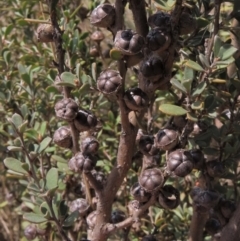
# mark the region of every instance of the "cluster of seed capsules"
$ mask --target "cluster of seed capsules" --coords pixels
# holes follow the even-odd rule
[[[212,178],[221,177],[224,172],[224,165],[217,160],[206,162],[203,154],[199,149],[190,150],[179,148],[180,130],[184,128],[175,117],[172,126],[158,131],[155,135],[145,135],[139,132],[136,141],[140,152],[146,157],[143,169],[136,183],[131,187],[130,191],[134,200],[130,202],[128,206],[130,216],[150,199],[153,194],[157,196],[157,200],[160,206],[165,209],[173,209],[177,207],[180,201],[180,192],[171,185],[163,185],[166,181],[166,176],[155,161],[158,156],[159,151],[167,151],[166,164],[164,172],[177,177],[185,177],[194,169],[200,170]],[[148,17],[149,32],[145,38],[131,29],[117,31],[114,37],[113,48],[121,53],[121,57],[128,68],[139,64],[138,76],[145,81],[145,92],[139,87],[130,88],[124,92],[123,99],[128,110],[140,112],[147,108],[149,104],[149,93],[156,90],[155,86],[165,78],[165,62],[168,57],[168,49],[173,41],[170,13],[158,12]],[[231,216],[235,209],[235,205],[232,201],[223,199],[218,193],[212,190],[195,187],[191,194],[194,208],[199,212],[211,212],[206,228],[212,235],[221,230]],[[78,104],[72,98],[66,98],[56,103],[55,108],[57,117],[69,122],[73,122],[79,132],[88,131],[95,128],[99,121],[91,112],[79,108]],[[81,151],[75,154],[68,163],[69,169],[76,173],[87,172],[92,172],[104,186],[106,180],[104,176],[94,170],[97,160],[95,156],[98,150],[99,143],[92,135],[81,141]],[[100,74],[97,80],[97,89],[105,95],[112,95],[117,96],[122,89],[122,78],[118,70],[110,69],[105,69]],[[92,11],[90,18],[91,24],[97,27],[111,29],[115,22],[116,13],[113,5],[106,3],[100,5]],[[96,210],[89,214],[90,206],[85,199],[79,198],[71,203],[70,211],[78,210],[81,216],[87,216],[87,224],[90,229],[94,228],[96,221]],[[187,11],[183,11],[180,17],[178,29],[180,35],[185,35],[194,31],[196,27],[196,20]],[[72,148],[72,139],[71,132],[68,126],[64,126],[55,131],[54,142],[58,145],[65,148]],[[52,25],[40,25],[37,31],[37,37],[40,42],[53,42],[54,34]],[[111,222],[116,223],[125,219],[125,214],[119,210],[115,210],[112,214]],[[99,30],[91,37],[96,41],[103,41],[103,36]],[[154,237],[150,235],[143,238],[142,241],[155,241]]]

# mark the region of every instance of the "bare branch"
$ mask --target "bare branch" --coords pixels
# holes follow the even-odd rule
[[[145,5],[145,0],[129,0],[130,6],[131,11],[132,9],[134,21],[136,28],[136,32],[143,36],[145,38],[148,33],[149,25],[148,27],[147,21]]]

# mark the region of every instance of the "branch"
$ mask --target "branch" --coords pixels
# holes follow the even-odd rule
[[[134,21],[136,28],[136,32],[144,37],[146,37],[148,33],[149,27],[147,21],[145,5],[145,0],[129,0],[130,8],[132,10]]]
[[[193,214],[190,227],[189,237],[188,241],[202,241],[203,239],[203,229],[207,220],[208,216],[208,213],[200,213],[195,210],[195,207],[193,210]],[[227,238],[226,240],[228,240]]]
[[[240,203],[237,208],[232,217],[228,223],[223,229],[221,233],[221,237],[220,241],[224,241],[228,240],[235,241],[239,241],[240,231]]]
[[[149,207],[155,203],[156,199],[156,194],[153,194],[149,201],[138,209],[134,214],[123,221],[116,224],[106,224],[106,230],[108,233],[112,233],[117,231],[117,230],[125,228],[131,226],[134,222],[139,221],[139,219],[146,211]]]
[[[208,46],[206,58],[210,61],[210,59],[211,55],[214,42],[214,37],[218,34],[219,28],[219,22],[220,12],[221,4],[221,0],[215,0],[214,2],[215,6],[214,13],[214,28],[212,37]]]
[[[99,193],[102,189],[103,188],[100,182],[98,182],[94,176],[93,176],[91,172],[88,172],[84,173],[87,180],[92,187],[98,195]]]

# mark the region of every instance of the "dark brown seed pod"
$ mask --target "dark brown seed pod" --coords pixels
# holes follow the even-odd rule
[[[204,156],[201,150],[197,149],[193,149],[189,151],[190,155],[192,156],[193,164],[193,168],[200,170],[203,166],[204,162]]]
[[[172,209],[176,208],[179,204],[180,200],[180,194],[178,190],[171,185],[165,185],[165,186],[161,188],[159,193],[158,200],[159,203],[163,208],[168,209]]]
[[[73,99],[69,98],[64,98],[56,103],[55,108],[55,112],[57,116],[58,117],[62,119],[67,121],[71,121],[77,116],[78,110],[78,106],[76,102]]]
[[[210,217],[207,221],[205,225],[205,228],[208,233],[212,235],[213,235],[221,231],[222,227],[220,220],[216,217]]]
[[[141,152],[145,155],[150,155],[152,156],[157,154],[158,153],[158,149],[154,144],[154,137],[152,136],[144,135],[140,137],[138,145],[139,147],[140,152]]]
[[[151,194],[146,192],[139,184],[138,182],[134,184],[131,188],[130,192],[134,199],[137,200],[142,203],[142,202],[146,202],[150,199],[151,195]]]
[[[101,31],[94,31],[91,35],[91,40],[95,41],[95,42],[99,43],[103,40],[105,36],[104,35]]]
[[[153,81],[154,82],[158,80],[162,77],[163,77],[164,73],[164,68],[163,63],[161,59],[161,58],[155,56],[151,56],[146,59],[142,61],[140,68],[140,70],[143,76],[149,80]]]
[[[52,25],[50,24],[43,24],[39,25],[39,26],[36,31],[36,34],[38,42],[46,43],[51,42],[55,41],[54,40],[54,29]]]
[[[124,95],[124,100],[126,105],[130,110],[139,111],[140,111],[148,106],[149,100],[149,99],[146,93],[144,92],[139,88],[131,88],[126,91]]]
[[[169,154],[167,161],[167,165],[168,169],[172,172],[177,176],[181,177],[185,177],[187,175],[192,171],[193,167],[192,158],[189,152],[189,151],[182,149],[177,149]]]
[[[90,16],[90,21],[92,25],[99,27],[107,28],[113,25],[115,21],[115,9],[113,5],[109,4],[105,3],[107,4],[102,4],[96,7],[92,12]]]
[[[69,208],[70,212],[74,212],[74,211],[78,210],[78,211],[80,215],[81,216],[85,216],[87,213],[90,207],[90,206],[86,200],[81,198],[79,198],[75,200],[70,203]]]
[[[61,147],[66,148],[71,148],[72,146],[72,140],[71,131],[68,126],[63,126],[59,128],[55,131],[53,138],[54,143]]]
[[[90,171],[95,167],[96,163],[96,158],[93,156],[89,154],[90,155],[84,155],[80,152],[79,152],[75,154],[75,156],[70,159],[68,163],[68,166],[71,171],[78,172],[82,172],[84,171],[85,173]]]
[[[144,39],[143,37],[132,30],[130,29],[126,29],[128,30],[124,30],[118,31],[115,37],[114,43],[114,47],[120,50],[123,55],[134,55],[138,53],[142,50],[144,43]]]
[[[89,229],[93,230],[96,224],[97,215],[97,211],[94,211],[92,212],[87,216],[86,221]]]
[[[89,154],[95,155],[97,152],[99,147],[99,143],[96,138],[95,138],[91,136],[84,138],[81,142],[81,150],[84,155]]]
[[[171,29],[170,14],[160,11],[152,15],[148,18],[148,25],[152,28],[156,28],[156,27],[168,29],[170,30]]]
[[[193,200],[193,205],[196,209],[197,211],[202,213],[207,212],[217,204],[219,200],[219,195],[215,192],[214,191],[201,189],[200,187],[194,187],[191,192],[191,196]]]
[[[157,241],[157,239],[152,235],[148,235],[144,236],[141,240],[142,241]]]
[[[74,194],[76,194],[78,196],[84,196],[86,193],[85,186],[83,182],[82,182],[78,184],[77,184],[76,188],[75,186],[73,190]]]
[[[185,12],[182,12],[182,13],[179,20],[179,33],[180,35],[184,35],[192,33],[197,27],[197,23],[196,19],[192,17],[189,13]]]
[[[120,210],[114,210],[113,212],[112,210],[111,219],[111,223],[115,224],[120,222],[124,220],[125,218],[126,217],[124,212]]]
[[[28,225],[24,230],[24,236],[29,240],[34,240],[36,238],[37,234],[37,229],[36,225],[30,224],[32,225]]]
[[[98,121],[96,117],[89,111],[83,109],[78,111],[75,119],[74,120],[74,124],[77,130],[81,132],[83,131],[87,131],[96,127],[98,123]]]
[[[161,150],[170,150],[174,148],[177,144],[179,139],[179,135],[177,131],[170,129],[161,129],[163,130],[159,130],[157,134],[155,136],[155,145]]]
[[[225,173],[226,170],[224,164],[221,162],[217,160],[212,160],[214,161],[210,161],[206,163],[207,167],[207,171],[209,176],[214,177],[222,177]]]
[[[141,175],[138,179],[138,181],[141,187],[147,192],[151,192],[158,191],[162,186],[164,182],[164,177],[162,173],[161,169],[157,168],[150,168],[152,169],[147,169],[143,171]]]
[[[110,94],[117,93],[120,88],[122,84],[122,77],[121,77],[119,72],[114,70],[108,69],[100,73],[100,75],[97,80],[97,84],[98,90],[104,94]]]
[[[100,56],[99,53],[98,48],[95,46],[91,46],[89,52],[90,56],[95,57],[99,57]]]
[[[98,182],[103,185],[105,184],[107,179],[106,178],[106,177],[103,172],[98,171],[94,170],[91,171],[93,176],[94,176],[97,181]],[[90,187],[93,187],[91,185],[90,183]]]
[[[229,220],[232,216],[234,212],[236,209],[236,203],[234,201],[230,200],[227,200],[224,199],[220,200],[219,204],[219,208],[221,213],[225,219]]]
[[[171,37],[168,33],[163,31],[159,28],[155,28],[151,30],[150,30],[146,38],[147,43],[146,44],[148,48],[152,51],[156,51],[159,53],[160,53],[167,49],[170,45],[171,41]]]

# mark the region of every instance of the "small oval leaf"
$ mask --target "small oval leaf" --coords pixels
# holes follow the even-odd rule
[[[32,223],[42,223],[48,221],[45,217],[39,214],[31,213],[26,213],[23,215],[23,219],[28,221]]]
[[[52,140],[52,138],[48,137],[46,137],[46,138],[42,140],[40,144],[38,149],[38,153],[40,153],[48,147]]]
[[[204,71],[204,69],[197,63],[191,60],[187,60],[185,63],[185,67],[186,66],[193,69],[197,71]]]
[[[166,114],[174,116],[179,116],[187,114],[188,111],[181,107],[176,105],[168,104],[162,104],[159,108],[160,111]]]
[[[14,158],[9,157],[9,158],[4,159],[4,163],[7,168],[13,171],[18,173],[27,174],[27,172],[22,166],[23,163],[18,160]]]
[[[47,172],[46,179],[46,186],[48,189],[49,190],[56,187],[58,183],[58,169],[56,168],[52,168]]]

